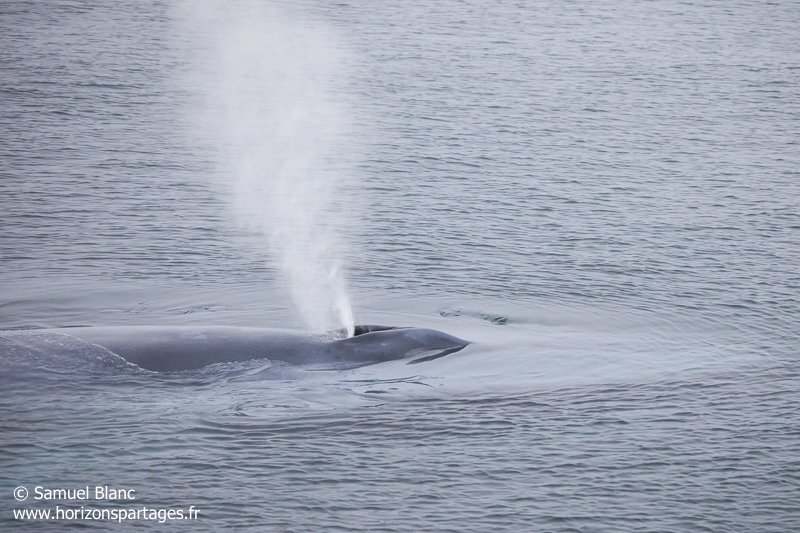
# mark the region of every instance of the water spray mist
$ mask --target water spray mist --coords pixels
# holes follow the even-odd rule
[[[351,155],[349,114],[341,92],[346,53],[331,28],[300,13],[262,2],[234,1],[191,1],[176,9],[179,31],[193,58],[190,78],[198,96],[200,125],[218,158],[220,176],[230,185],[236,212],[243,223],[263,234],[287,283],[296,306],[311,329],[345,328],[352,335],[354,322],[341,264],[344,215],[333,208],[333,201],[347,185]]]

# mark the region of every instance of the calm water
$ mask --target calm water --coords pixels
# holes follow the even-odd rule
[[[800,528],[800,353],[800,205],[800,60],[800,10],[795,2],[599,1],[582,7],[548,2],[307,2],[283,5],[296,22],[326,26],[347,52],[347,69],[335,82],[351,113],[355,168],[335,201],[348,217],[343,255],[357,322],[434,327],[476,342],[461,353],[409,368],[401,360],[348,371],[322,372],[259,361],[167,376],[113,371],[53,360],[2,373],[0,501],[3,527],[49,530],[57,523],[14,522],[11,508],[48,508],[59,502],[15,504],[11,492],[15,486],[66,488],[105,484],[136,490],[136,505],[200,509],[199,520],[168,523],[188,530],[553,531],[788,531]],[[4,1],[0,7],[0,328],[135,324],[228,324],[302,328],[265,236],[236,222],[228,190],[215,167],[214,145],[203,151],[187,131],[190,59],[176,30],[176,11],[166,2]],[[128,521],[122,528],[152,528],[156,522]],[[117,528],[114,522],[82,522],[86,528]]]

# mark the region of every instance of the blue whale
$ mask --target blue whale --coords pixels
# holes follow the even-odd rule
[[[356,326],[354,335],[346,339],[343,330],[317,334],[286,330],[223,326],[198,327],[194,326],[173,327],[169,326],[74,327],[68,328],[0,331],[0,340],[13,344],[18,354],[20,349],[29,350],[31,354],[42,353],[58,356],[113,354],[144,369],[159,372],[191,370],[218,363],[265,359],[299,365],[336,364],[359,366],[400,359],[408,359],[408,365],[428,361],[459,351],[470,343],[436,330],[410,327]]]

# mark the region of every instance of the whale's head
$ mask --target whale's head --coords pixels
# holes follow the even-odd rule
[[[367,325],[356,325],[353,337],[335,341],[340,359],[367,364],[400,359],[409,359],[408,364],[414,364],[432,360],[458,351],[467,346],[469,342],[436,330],[423,328],[405,327],[394,327]]]

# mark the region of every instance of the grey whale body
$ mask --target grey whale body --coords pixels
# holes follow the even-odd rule
[[[323,364],[345,364],[359,366],[399,359],[409,359],[409,364],[432,360],[460,350],[470,343],[439,331],[422,328],[407,328],[376,326],[357,326],[354,336],[347,338],[339,331],[317,334],[286,330],[225,326],[200,327],[196,326],[171,327],[167,326],[123,326],[119,327],[77,327],[50,329],[7,331],[0,332],[4,338],[33,349],[47,350],[55,355],[75,355],[82,350],[87,353],[101,349],[147,370],[162,372],[198,369],[216,363],[266,359],[300,365]]]

